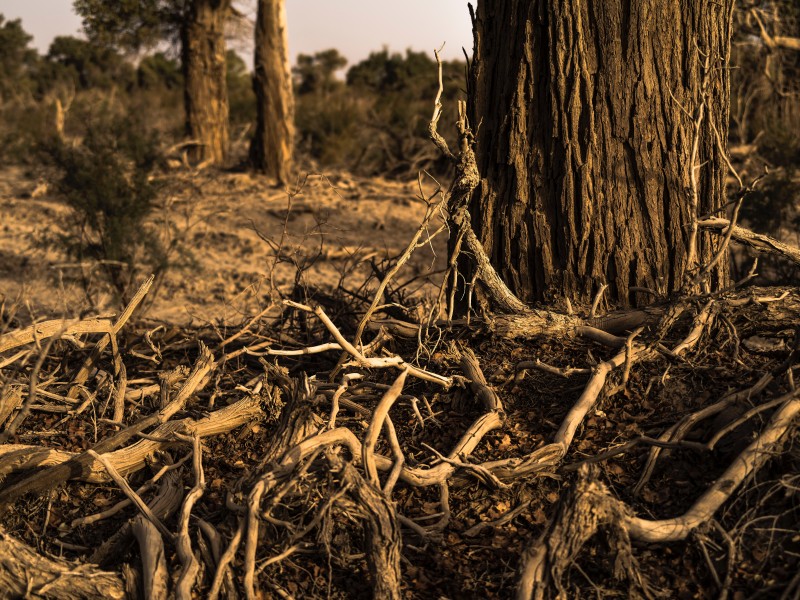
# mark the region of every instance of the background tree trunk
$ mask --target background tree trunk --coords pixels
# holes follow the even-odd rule
[[[287,183],[291,164],[295,132],[294,117],[294,103],[291,72],[288,51],[286,20],[284,0],[259,0],[255,33],[254,86],[257,103],[257,123],[250,149],[250,156],[253,167],[273,178],[279,183]]]
[[[195,162],[209,161],[213,164],[225,163],[229,149],[229,110],[226,77],[226,47],[224,33],[225,22],[230,15],[230,0],[192,0],[182,32],[183,69],[185,78],[184,97],[186,117],[186,132],[189,137],[198,141],[199,145],[192,148],[190,158]]]
[[[476,153],[482,181],[469,206],[473,227],[504,281],[524,302],[548,301],[565,296],[576,302],[588,302],[603,282],[609,285],[608,297],[624,306],[637,302],[630,286],[644,286],[665,294],[680,288],[686,271],[691,222],[691,165],[693,124],[702,96],[704,54],[710,55],[705,113],[700,132],[698,184],[699,215],[725,204],[725,165],[712,128],[717,128],[723,149],[727,144],[729,90],[728,63],[732,1],[626,0],[510,0],[502,2],[479,1],[474,25],[475,53],[470,85],[470,118],[477,137]],[[719,242],[702,233],[698,239],[698,259],[705,262]],[[712,285],[719,286],[727,277],[727,258],[713,272]]]

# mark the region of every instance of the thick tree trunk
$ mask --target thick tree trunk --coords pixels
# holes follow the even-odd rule
[[[482,180],[470,204],[471,223],[503,280],[524,302],[549,301],[562,297],[585,304],[603,283],[610,286],[606,295],[623,306],[638,301],[630,287],[643,286],[666,295],[683,285],[688,269],[708,261],[719,241],[698,233],[696,260],[688,264],[693,214],[692,169],[693,125],[702,111],[696,157],[698,212],[700,216],[724,205],[725,165],[720,149],[727,146],[728,114],[728,58],[732,1],[626,0],[509,0],[502,2],[479,1],[474,25],[475,49],[470,95],[470,118],[477,135],[476,156]],[[726,278],[728,261],[723,258],[712,272],[711,286],[719,286]]]
[[[229,110],[226,77],[226,47],[224,35],[225,22],[230,15],[230,0],[191,0],[182,32],[183,67],[185,79],[184,96],[186,119],[186,134],[199,143],[193,147],[190,156],[194,162],[210,162],[214,164],[224,164],[229,150]]]
[[[257,101],[257,120],[255,133],[251,143],[250,156],[253,167],[273,178],[279,183],[288,183],[295,134],[294,117],[294,103],[289,58],[284,0],[259,0],[255,36],[255,71],[253,83]]]

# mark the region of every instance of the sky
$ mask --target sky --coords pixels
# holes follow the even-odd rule
[[[403,51],[407,48],[432,53],[444,43],[443,59],[462,58],[462,46],[471,52],[472,44],[470,19],[466,0],[286,0],[290,52],[293,64],[298,53],[308,54],[335,47],[353,64],[367,57],[369,53],[387,46],[390,50]],[[21,18],[24,29],[35,38],[31,44],[44,54],[56,35],[80,35],[80,19],[73,13],[71,0],[0,0],[0,12],[7,20]],[[247,50],[240,45],[236,45],[239,52]]]

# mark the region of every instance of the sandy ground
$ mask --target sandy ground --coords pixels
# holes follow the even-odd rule
[[[306,265],[305,282],[322,289],[336,287],[346,273],[346,287],[354,291],[371,271],[370,263],[400,254],[409,242],[425,213],[418,182],[393,182],[380,179],[363,179],[342,175],[307,175],[290,191],[269,186],[264,179],[245,173],[209,172],[168,174],[153,226],[163,233],[165,222],[171,223],[169,237],[177,237],[182,252],[175,257],[185,264],[168,272],[147,316],[179,324],[211,322],[235,323],[263,307],[273,285],[285,293],[293,287],[298,265]],[[77,265],[64,252],[55,237],[64,233],[71,211],[53,191],[42,193],[41,182],[18,167],[0,169],[0,301],[19,304],[31,319],[54,315],[74,316],[89,312],[113,312],[118,309],[112,294],[101,290],[102,278],[95,265]],[[412,290],[437,279],[436,272],[444,268],[446,231],[429,246],[418,249],[397,280],[420,277],[408,288]],[[436,188],[434,181],[423,182],[423,192],[429,196]],[[90,281],[91,301],[87,298],[84,281]],[[276,246],[284,260],[276,261]],[[437,218],[432,227],[442,224]]]

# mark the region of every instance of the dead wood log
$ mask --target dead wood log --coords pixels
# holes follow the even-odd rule
[[[133,299],[114,322],[106,318],[94,318],[81,320],[59,319],[51,320],[32,325],[22,330],[10,332],[0,336],[0,353],[24,345],[34,342],[38,342],[57,335],[63,336],[96,333],[109,334],[95,347],[101,350],[107,345],[110,340],[108,336],[116,334],[128,320],[135,309],[144,297],[152,284],[152,278],[149,278],[139,289]]]
[[[125,581],[117,574],[103,571],[94,565],[71,562],[62,559],[46,557],[0,529],[0,591],[2,597],[33,598],[57,598],[66,600],[79,599],[94,600],[98,598],[121,599],[126,597]]]
[[[216,365],[213,354],[201,343],[201,352],[189,376],[174,399],[160,411],[117,433],[95,445],[92,450],[99,454],[110,452],[117,449],[135,436],[153,426],[166,423],[179,411],[183,409],[193,394],[205,384],[208,375]],[[91,473],[96,460],[85,451],[63,463],[45,469],[0,492],[0,508],[16,500],[26,493],[40,493],[54,488],[70,479],[86,477]]]
[[[108,334],[113,331],[113,324],[109,319],[94,318],[83,320],[57,319],[43,322],[33,325],[21,330],[11,332],[0,336],[0,353],[31,343],[44,340],[57,335],[68,336],[95,333],[103,333]]]
[[[261,406],[262,397],[252,396],[216,411],[201,419],[196,420],[188,418],[164,423],[150,432],[147,439],[140,440],[126,447],[103,455],[121,475],[126,476],[145,467],[147,458],[159,450],[167,449],[181,443],[174,439],[174,433],[181,432],[202,437],[208,437],[229,432],[264,415]],[[68,478],[94,483],[102,483],[110,480],[104,467],[93,457],[87,453],[80,454],[35,446],[17,445],[0,446],[0,477],[13,473],[44,466],[62,466],[72,461],[81,460],[81,468]],[[86,454],[86,461],[80,458]]]
[[[22,403],[21,387],[17,386],[9,386],[4,389],[0,390],[0,426],[2,426],[9,417]]]
[[[168,588],[169,574],[167,569],[163,539],[155,526],[147,519],[140,514],[132,521],[132,532],[138,541],[142,565],[144,597],[153,600],[165,600],[168,595]]]

